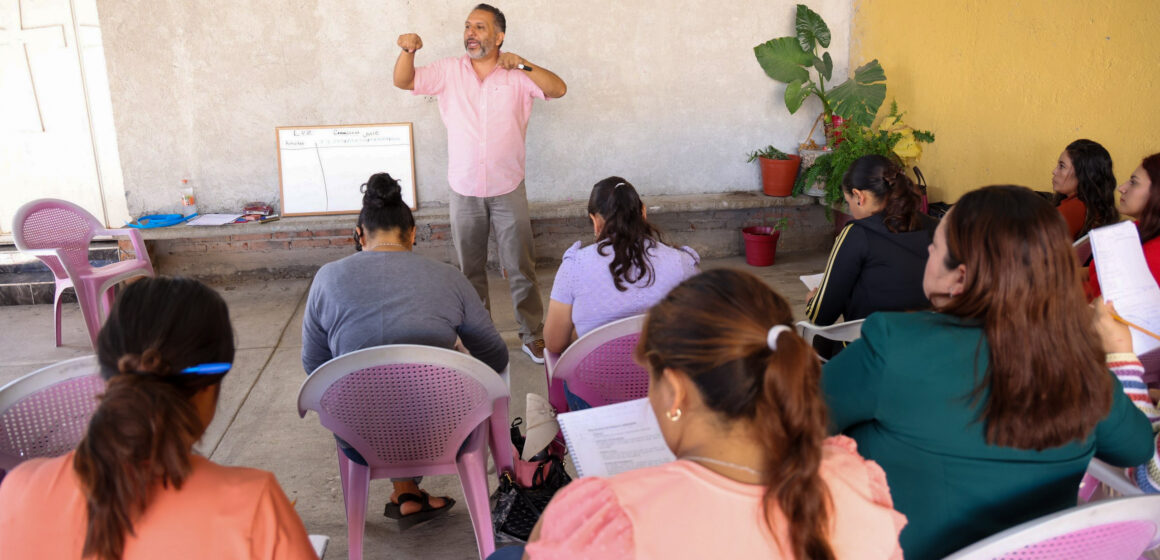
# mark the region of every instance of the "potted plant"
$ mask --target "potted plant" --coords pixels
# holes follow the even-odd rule
[[[782,230],[786,228],[788,222],[787,218],[783,217],[776,219],[767,216],[762,220],[766,225],[750,226],[742,229],[745,248],[745,255],[747,264],[758,267],[770,266],[774,264],[777,244]]]
[[[801,162],[800,156],[787,154],[771,145],[748,154],[748,163],[759,159],[763,186],[763,191],[766,195],[783,197],[791,195]]]
[[[798,194],[817,183],[824,184],[824,201],[828,207],[834,208],[844,201],[840,183],[851,164],[862,156],[876,154],[890,158],[904,168],[914,163],[921,155],[921,144],[933,142],[935,138],[933,132],[912,129],[902,121],[903,113],[899,113],[897,103],[892,103],[890,113],[884,117],[877,126],[861,126],[851,123],[844,131],[844,140],[828,153],[820,155],[811,166],[800,173],[794,187],[794,194]]]
[[[829,52],[819,52],[819,47],[828,48],[831,38],[830,30],[821,16],[802,4],[797,4],[794,36],[776,38],[753,48],[758,62],[768,76],[787,85],[784,96],[785,106],[791,114],[795,113],[809,96],[816,96],[822,104],[822,117],[827,133],[827,144],[833,146],[842,139],[844,123],[849,122],[862,126],[870,126],[883,102],[886,94],[885,73],[876,59],[856,69],[853,77],[827,90],[827,82],[832,79],[833,62]]]

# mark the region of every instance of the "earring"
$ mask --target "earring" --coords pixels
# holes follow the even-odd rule
[[[667,411],[665,414],[668,419],[673,422],[678,422],[682,415],[682,412],[680,408],[677,408],[675,412],[671,411]]]

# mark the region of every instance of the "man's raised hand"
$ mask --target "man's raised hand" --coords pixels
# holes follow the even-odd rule
[[[413,53],[422,48],[423,44],[419,35],[412,33],[407,33],[399,36],[397,43],[400,48],[410,53]]]

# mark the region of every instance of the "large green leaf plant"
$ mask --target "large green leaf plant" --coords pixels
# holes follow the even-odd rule
[[[814,95],[821,101],[827,122],[834,114],[863,127],[871,126],[886,94],[886,76],[876,58],[856,69],[853,77],[827,90],[826,83],[832,79],[833,61],[828,52],[819,53],[819,47],[828,49],[831,39],[830,30],[821,16],[803,4],[797,4],[795,21],[795,36],[777,38],[754,47],[755,56],[766,74],[773,79],[787,84],[785,92],[785,106],[791,114],[795,113],[809,96]]]

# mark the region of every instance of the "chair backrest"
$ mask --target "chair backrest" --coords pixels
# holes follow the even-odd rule
[[[35,254],[51,268],[58,277],[71,276],[67,270],[82,270],[89,265],[89,246],[92,239],[105,229],[97,219],[78,205],[59,199],[39,199],[27,203],[17,210],[13,223],[14,242],[19,250]],[[46,252],[54,249],[56,258]]]
[[[98,404],[97,396],[104,391],[105,383],[99,374],[99,366],[95,356],[87,356],[66,361],[40,369],[0,387],[0,469],[10,470],[22,461],[32,458],[58,456],[71,450],[79,443]]]
[[[637,399],[647,396],[649,378],[647,371],[633,360],[633,354],[644,324],[645,315],[641,314],[616,321],[592,330],[576,341],[565,350],[550,372],[550,381],[566,381],[570,391],[594,407]]]
[[[997,534],[948,556],[945,560],[980,560],[984,559],[1035,560],[1095,559],[1108,560],[1137,560],[1142,552],[1160,544],[1160,495],[1147,495],[1107,500],[1084,505],[1046,516],[1020,525]]]
[[[299,416],[312,409],[319,414],[321,424],[358,450],[371,467],[419,467],[454,463],[460,446],[474,429],[489,419],[498,401],[509,399],[509,392],[502,378],[487,365],[468,355],[448,349],[416,345],[387,345],[364,349],[335,358],[318,367],[301,386],[298,398]]]

